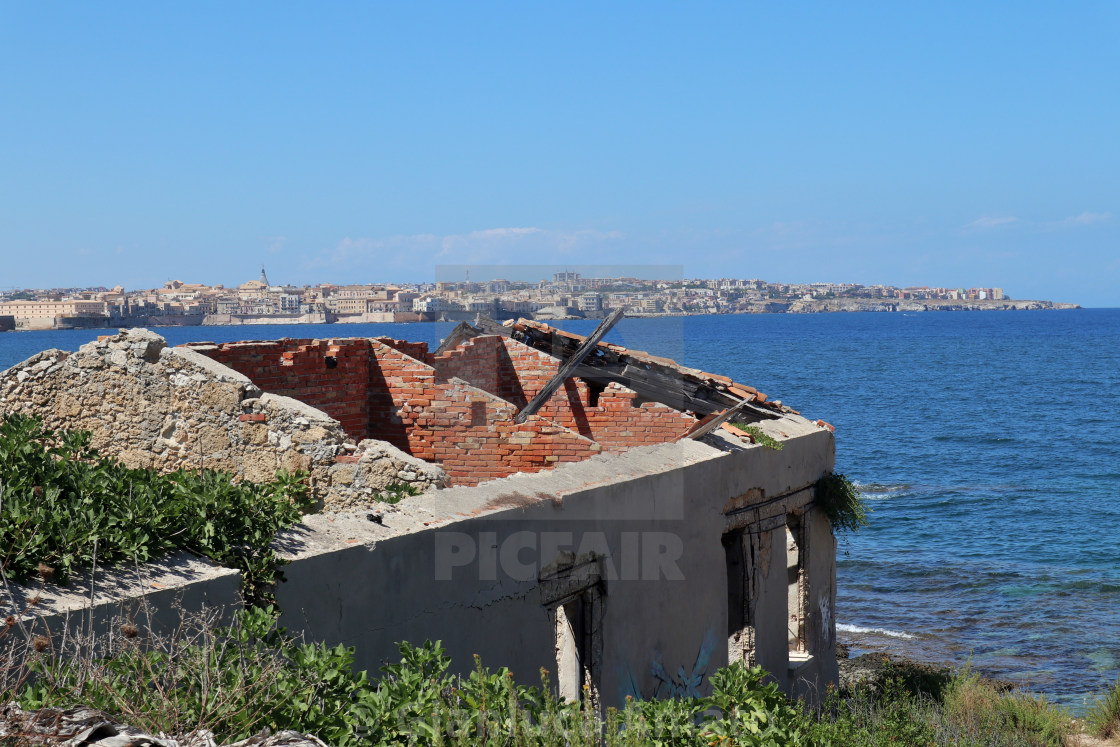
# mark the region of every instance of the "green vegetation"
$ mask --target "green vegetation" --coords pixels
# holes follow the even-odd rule
[[[403,498],[418,495],[422,492],[418,487],[404,482],[394,482],[389,485],[380,492],[378,496],[378,500],[391,504],[398,504]]]
[[[1086,716],[1086,721],[1094,735],[1104,739],[1120,737],[1120,677],[1115,684],[1109,687],[1102,693],[1095,696],[1089,706]]]
[[[182,734],[200,728],[212,730],[220,743],[245,738],[265,729],[292,729],[315,735],[332,745],[507,745],[636,747],[640,745],[695,747],[800,747],[1061,745],[1076,732],[1069,714],[1029,695],[1006,692],[966,670],[954,675],[889,663],[874,679],[849,690],[827,692],[818,710],[784,697],[761,669],[735,664],[711,674],[709,697],[645,701],[630,699],[622,710],[608,709],[601,719],[589,710],[555,699],[546,672],[541,672],[541,687],[518,685],[508,670],[489,671],[478,660],[468,676],[449,674],[450,663],[439,643],[399,644],[400,662],[383,665],[380,682],[353,672],[354,648],[302,643],[275,627],[275,610],[254,608],[242,612],[231,627],[215,627],[197,618],[177,631],[177,638],[158,638],[126,625],[114,641],[103,635],[97,657],[82,643],[71,643],[79,655],[27,645],[22,664],[13,667],[13,647],[0,674],[0,698],[18,700],[23,708],[93,706],[151,733]],[[5,636],[16,629],[0,630],[0,653]]]
[[[731,425],[736,428],[747,433],[751,438],[752,442],[756,443],[773,450],[780,450],[784,447],[781,442],[766,434],[757,426],[740,422],[732,422]]]
[[[91,448],[89,432],[57,432],[44,428],[39,419],[9,413],[0,424],[0,565],[7,576],[21,582],[35,575],[64,584],[75,570],[131,562],[143,563],[178,550],[188,550],[241,571],[246,600],[257,604],[269,598],[281,561],[270,546],[277,532],[298,522],[302,511],[311,507],[303,475],[280,473],[275,481],[266,484],[236,483],[227,472],[178,470],[165,476],[150,470],[131,469]]]
[[[916,747],[931,745],[958,745],[962,747],[1061,747],[1078,732],[1069,713],[1048,703],[1045,699],[1018,692],[1004,692],[999,685],[982,679],[967,668],[955,674],[936,675],[921,667],[887,665],[885,676],[877,682],[867,683],[842,694],[830,694],[818,716],[814,744],[850,747],[900,745]]]
[[[203,616],[190,617],[169,636],[158,635],[130,619],[109,634],[53,638],[27,633],[15,615],[0,623],[0,702],[18,701],[24,708],[91,706],[150,733],[184,734],[201,728],[213,731],[220,742],[242,739],[262,731],[288,729],[314,734],[331,745],[508,745],[636,747],[640,745],[704,747],[808,746],[1063,745],[1075,732],[1069,714],[1034,696],[1006,691],[966,669],[954,675],[888,664],[879,677],[849,690],[829,691],[815,710],[784,697],[761,669],[734,664],[709,676],[709,697],[628,702],[601,715],[555,698],[547,672],[541,672],[540,686],[519,685],[505,668],[492,672],[478,662],[467,677],[449,674],[451,663],[438,643],[399,646],[401,661],[383,666],[380,681],[354,671],[355,649],[300,641],[276,627],[277,611],[266,604],[280,564],[270,545],[276,532],[295,523],[308,501],[301,475],[281,475],[269,485],[236,484],[227,473],[181,471],[166,475],[131,469],[92,450],[88,433],[53,432],[34,419],[10,414],[0,422],[0,542],[3,579],[52,578],[63,583],[77,569],[129,561],[142,562],[183,548],[243,570],[246,597],[257,605],[241,611],[228,627]],[[868,522],[860,494],[842,474],[829,474],[817,483],[817,500],[836,529],[857,529]],[[1120,681],[1094,700],[1086,721],[1103,738],[1120,732]],[[413,489],[401,483],[385,490],[398,500]]]
[[[844,474],[832,472],[823,477],[815,484],[815,500],[828,517],[834,530],[838,532],[842,530],[857,531],[868,524],[867,514],[870,512],[860,492]]]

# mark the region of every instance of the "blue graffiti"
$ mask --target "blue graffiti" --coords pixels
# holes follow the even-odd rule
[[[665,666],[660,652],[655,652],[651,659],[649,671],[654,681],[654,687],[650,693],[643,693],[638,683],[638,679],[628,665],[623,665],[623,670],[620,680],[620,695],[623,702],[627,696],[639,699],[651,699],[667,697],[701,697],[699,690],[707,676],[711,659],[719,644],[719,639],[714,630],[709,628],[697,653],[691,672],[686,671],[683,665],[679,666],[676,674],[669,674]]]

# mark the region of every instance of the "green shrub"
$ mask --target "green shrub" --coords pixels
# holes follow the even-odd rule
[[[1094,695],[1086,711],[1085,720],[1092,734],[1103,739],[1120,737],[1120,678],[1115,683],[1105,688],[1101,693]]]
[[[256,603],[268,598],[281,562],[270,546],[277,532],[298,522],[302,512],[311,506],[302,474],[279,473],[275,481],[266,484],[236,483],[229,474],[211,470],[181,471],[161,475],[151,470],[131,469],[91,448],[89,432],[57,432],[44,428],[39,419],[9,413],[0,424],[0,549],[4,573],[21,582],[37,574],[64,584],[75,570],[130,561],[143,563],[183,548],[242,571],[243,589],[248,600]]]
[[[856,531],[869,524],[867,516],[869,511],[861,494],[845,475],[833,472],[827,474],[818,480],[815,486],[815,499],[817,504],[824,512],[829,519],[834,531],[838,532],[842,530]]]
[[[809,744],[810,723],[804,710],[787,699],[774,682],[763,684],[766,673],[761,667],[747,667],[739,661],[714,673],[711,677],[712,695],[699,701],[706,709],[702,736],[707,744],[749,745],[761,747],[770,745],[796,747]]]
[[[933,724],[938,712],[936,704],[929,696],[910,690],[902,677],[890,675],[877,685],[863,684],[842,695],[835,691],[830,691],[810,727],[810,744],[832,747],[924,747],[943,743],[936,740],[936,730]]]
[[[295,642],[274,626],[276,614],[272,607],[244,609],[231,627],[213,627],[198,619],[179,630],[174,638],[142,636],[95,657],[73,655],[74,650],[41,655],[31,664],[35,680],[20,691],[19,700],[23,708],[85,706],[100,709],[151,733],[184,734],[197,728],[213,731],[221,741],[244,739],[266,728],[289,729],[315,734],[332,745],[357,744],[360,732],[370,726],[365,702],[373,691],[365,673],[353,673],[354,648]]]
[[[264,729],[310,732],[332,745],[413,745],[420,747],[462,745],[588,747],[676,747],[889,747],[1060,745],[1073,734],[1068,714],[1028,695],[1005,692],[965,670],[938,686],[941,699],[920,688],[925,681],[887,670],[881,680],[842,692],[830,690],[817,711],[787,699],[759,668],[736,663],[710,675],[711,696],[646,701],[629,699],[622,710],[608,709],[603,719],[579,704],[559,701],[544,670],[539,688],[517,685],[509,669],[485,670],[476,656],[475,668],[467,677],[450,674],[450,661],[439,643],[399,644],[400,662],[384,665],[379,682],[353,671],[354,649],[302,643],[276,628],[274,610],[254,608],[243,612],[230,628],[218,628],[199,623],[179,629],[177,639],[138,638],[113,644],[97,656],[68,656],[49,650],[32,654],[36,680],[19,691],[22,707],[89,705],[152,733],[182,734],[201,727],[214,732],[219,742],[245,738]]]
[[[960,745],[971,747],[1062,747],[1076,733],[1068,712],[1047,703],[1046,699],[1019,692],[1005,692],[999,684],[981,678],[967,667],[942,679],[932,675],[922,667],[888,665],[873,681],[862,683],[843,693],[831,691],[813,721],[811,743],[835,747]]]
[[[747,424],[740,422],[732,422],[731,425],[736,428],[747,433],[753,442],[773,450],[782,450],[783,446],[782,442],[764,433],[758,426]]]
[[[1086,713],[1086,721],[1092,733],[1103,739],[1107,739],[1120,736],[1120,677],[1116,683],[1106,688],[1103,693],[1095,695]]]
[[[983,679],[966,665],[954,678],[944,692],[942,704],[945,723],[957,731],[969,735],[997,735],[990,742],[997,745],[1022,745],[1029,747],[1061,746],[1072,732],[1072,719],[1069,713],[1048,703],[1044,697],[1018,692],[1003,692],[993,683]]]

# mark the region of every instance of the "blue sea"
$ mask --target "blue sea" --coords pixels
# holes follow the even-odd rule
[[[861,486],[873,510],[870,527],[840,540],[837,617],[841,639],[851,643],[855,652],[889,650],[934,662],[971,663],[976,670],[1012,680],[1077,708],[1087,693],[1120,676],[1120,308],[1069,311],[997,312],[853,313],[805,315],[743,315],[623,320],[607,339],[748,383],[815,419],[823,418],[836,426],[838,468]],[[385,335],[437,343],[452,324],[165,328],[158,330],[173,344],[189,341]],[[0,370],[50,346],[71,350],[99,334],[97,330],[0,333]],[[595,322],[563,322],[572,331],[589,332]]]

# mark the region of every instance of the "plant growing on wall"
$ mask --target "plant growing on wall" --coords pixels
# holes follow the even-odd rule
[[[869,511],[861,493],[846,476],[840,473],[830,472],[818,480],[815,486],[815,499],[817,504],[824,512],[829,519],[834,531],[857,531],[869,523],[867,515]]]
[[[784,447],[780,441],[764,433],[758,426],[747,424],[740,422],[732,422],[732,426],[744,432],[750,436],[752,442],[773,450],[780,450]]]
[[[423,491],[413,485],[402,482],[393,482],[381,490],[377,497],[379,501],[391,504],[398,504],[403,498],[418,495]]]

